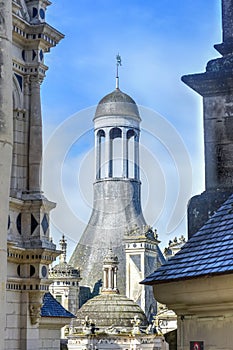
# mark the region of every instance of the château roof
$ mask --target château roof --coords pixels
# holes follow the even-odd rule
[[[233,273],[233,194],[228,199],[206,223],[202,228],[187,241],[178,253],[157,270],[150,275],[143,281],[140,283],[151,285],[160,283],[171,282],[184,279],[191,279],[206,276]]]
[[[135,102],[130,96],[123,92],[118,88],[115,89],[115,90],[101,99],[97,107],[95,115],[94,120],[99,117],[104,116],[112,116],[110,115],[119,116],[130,116],[136,118],[140,121],[140,117],[139,113],[138,108]]]
[[[89,300],[78,310],[76,322],[76,326],[80,327],[83,321],[87,316],[95,323],[97,327],[103,328],[107,328],[113,326],[117,328],[132,328],[132,320],[136,315],[142,322],[141,326],[147,326],[148,324],[146,317],[144,313],[140,307],[134,301],[130,299],[125,296],[118,294],[101,294]]]
[[[45,293],[43,299],[43,304],[41,310],[41,316],[44,317],[58,317],[75,318],[75,316],[64,308],[51,294],[52,293]]]
[[[127,94],[123,92],[118,88],[112,92],[107,95],[100,100],[99,104],[102,104],[112,102],[125,102],[129,103],[136,104],[134,100]]]

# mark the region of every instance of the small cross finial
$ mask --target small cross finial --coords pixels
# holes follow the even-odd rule
[[[119,89],[119,78],[118,71],[118,67],[122,65],[121,60],[121,55],[120,57],[119,52],[116,56],[116,89]]]

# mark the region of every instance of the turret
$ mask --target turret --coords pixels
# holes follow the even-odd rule
[[[92,213],[88,224],[71,258],[70,263],[75,266],[80,268],[82,272],[83,284],[95,290],[99,290],[102,269],[101,263],[110,245],[122,263],[119,268],[119,278],[118,283],[120,292],[125,294],[125,259],[124,244],[123,240],[126,227],[131,228],[137,226],[141,230],[146,223],[141,208],[141,191],[139,155],[140,122],[141,120],[138,108],[134,100],[127,94],[121,91],[119,85],[119,78],[117,73],[116,86],[115,90],[103,97],[98,104],[96,110],[93,120],[94,124],[95,142],[95,155],[96,169],[95,180],[93,188],[94,192],[93,207]]]

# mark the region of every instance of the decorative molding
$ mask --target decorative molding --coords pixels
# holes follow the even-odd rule
[[[42,298],[43,294],[39,292],[30,292],[29,295],[29,313],[31,321],[31,324],[34,325],[38,324],[39,321],[41,317]]]

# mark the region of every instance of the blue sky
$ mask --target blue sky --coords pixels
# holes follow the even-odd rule
[[[93,174],[91,170],[93,158],[92,109],[102,97],[114,89],[115,83],[115,56],[119,52],[122,58],[122,67],[120,67],[120,88],[131,96],[147,111],[155,111],[155,119],[146,112],[142,122],[143,160],[147,159],[149,170],[145,170],[143,183],[145,195],[144,208],[149,205],[150,209],[147,216],[148,223],[157,227],[164,246],[176,235],[186,234],[185,220],[171,232],[167,232],[167,225],[179,190],[174,191],[180,184],[174,169],[178,167],[168,150],[159,139],[156,130],[156,121],[159,128],[163,128],[166,123],[172,127],[175,134],[181,138],[190,157],[193,171],[193,180],[192,193],[200,193],[204,187],[203,181],[204,171],[203,158],[202,99],[179,80],[182,75],[204,71],[207,61],[218,56],[212,45],[221,42],[221,27],[220,0],[150,0],[144,1],[134,0],[125,0],[124,4],[118,1],[102,0],[72,0],[67,3],[61,0],[56,0],[47,10],[47,22],[66,35],[65,39],[45,57],[45,62],[49,67],[46,78],[42,86],[42,98],[45,145],[53,139],[57,127],[61,147],[53,148],[53,168],[57,170],[58,183],[62,186],[64,197],[59,197],[52,187],[53,178],[46,175],[44,181],[45,195],[59,204],[52,214],[52,233],[57,243],[62,233],[67,236],[70,252],[74,247],[90,215]],[[72,215],[62,211],[65,197]],[[57,168],[54,164],[63,152],[64,156],[63,162]],[[76,119],[69,125],[67,121],[71,115],[76,115]],[[73,218],[81,213],[82,221],[76,222]],[[148,129],[152,123],[154,131],[150,134]],[[162,215],[152,216],[154,210]],[[187,169],[184,163],[184,173]],[[150,173],[154,174],[153,180]]]

